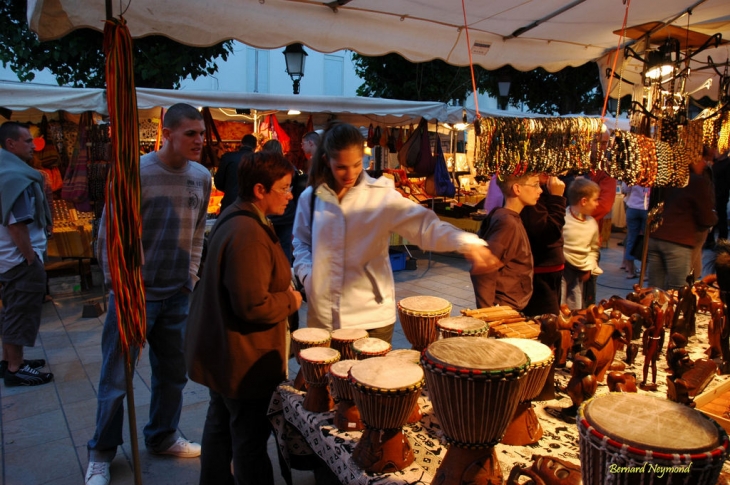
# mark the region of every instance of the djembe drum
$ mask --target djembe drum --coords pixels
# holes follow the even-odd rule
[[[297,363],[301,364],[299,357],[299,352],[304,349],[314,347],[330,347],[331,335],[329,331],[325,329],[313,328],[300,328],[291,333],[291,346]],[[293,387],[298,390],[302,391],[306,390],[304,378],[301,370],[294,379]]]
[[[396,349],[389,352],[384,357],[391,359],[397,359],[420,365],[420,358],[421,352],[411,349]],[[422,418],[422,414],[417,401],[407,421],[407,424],[413,424],[419,422]]]
[[[398,303],[398,310],[400,322],[406,337],[414,349],[422,351],[432,342],[438,340],[438,330],[435,322],[450,315],[452,304],[448,301],[442,298],[431,296],[415,296],[402,299]]]
[[[299,354],[301,369],[307,386],[307,390],[303,405],[304,409],[311,412],[326,412],[330,410],[334,407],[334,403],[328,388],[328,372],[332,364],[340,360],[340,354],[337,350],[327,347],[311,347],[306,349],[301,350]]]
[[[330,386],[331,392],[336,404],[334,419],[335,426],[341,431],[359,431],[363,429],[363,424],[361,420],[359,411],[353,399],[353,390],[348,378],[350,368],[359,361],[349,359],[347,360],[341,360],[331,365],[329,370]]]
[[[465,316],[445,317],[436,322],[436,326],[440,333],[442,338],[462,336],[466,337],[471,336],[482,336],[486,337],[489,330],[489,325],[484,321],[477,318]]]
[[[535,340],[515,338],[505,338],[499,340],[517,346],[529,357],[531,362],[525,378],[526,382],[522,391],[516,411],[501,441],[503,444],[523,446],[536,443],[543,436],[543,431],[533,407],[532,402],[540,393],[550,372],[551,366],[554,359],[552,350],[547,346]]]
[[[367,330],[358,328],[339,328],[341,329],[336,329],[331,332],[331,339],[330,346],[340,352],[342,361],[343,360],[355,359],[355,355],[351,345],[354,342],[362,338],[367,338],[369,335]]]
[[[354,391],[353,396],[365,427],[361,437],[352,454],[353,461],[367,473],[391,473],[402,469],[411,464],[414,458],[411,446],[402,429],[417,400],[424,382],[424,372],[419,365],[401,361],[394,367],[393,360],[385,357],[377,357],[360,361],[351,367],[349,379]]]
[[[612,393],[591,398],[581,406],[577,418],[579,437],[582,481],[584,485],[602,485],[608,483],[619,485],[649,485],[678,484],[709,485],[717,483],[728,451],[728,435],[718,424],[698,411],[674,402],[645,395],[622,393]]]
[[[431,483],[441,485],[459,485],[463,483],[503,483],[503,477],[494,449],[504,433],[519,401],[530,361],[527,355],[517,347],[495,339],[480,337],[454,337],[433,342],[422,355],[421,359],[434,411],[446,439],[450,446]]]
[[[392,348],[391,344],[381,339],[377,338],[366,337],[357,340],[351,344],[352,350],[356,360],[362,360],[374,357],[378,357],[386,355]]]

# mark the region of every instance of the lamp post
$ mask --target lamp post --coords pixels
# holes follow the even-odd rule
[[[299,94],[299,83],[304,74],[305,60],[308,55],[304,49],[301,43],[295,43],[287,46],[283,52],[285,57],[287,74],[288,73],[293,81],[293,94]]]

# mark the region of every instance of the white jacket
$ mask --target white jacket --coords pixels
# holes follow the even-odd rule
[[[392,180],[382,177],[375,180],[363,172],[357,185],[350,189],[340,202],[333,190],[324,183],[317,188],[314,204],[313,234],[310,225],[312,187],[308,187],[300,196],[294,223],[293,236],[294,272],[304,284],[308,302],[307,326],[326,329],[349,328],[373,329],[393,324],[396,319],[395,286],[388,252],[391,233],[396,233],[422,249],[442,252],[455,251],[464,252],[467,246],[474,244],[486,245],[477,235],[466,232],[440,220],[435,213],[405,198],[395,190]]]

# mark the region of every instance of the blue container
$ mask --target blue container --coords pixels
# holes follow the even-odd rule
[[[406,256],[403,252],[391,250],[389,252],[390,261],[393,271],[400,271],[405,269],[406,265]]]

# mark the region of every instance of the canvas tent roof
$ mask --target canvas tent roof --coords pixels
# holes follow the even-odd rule
[[[470,47],[474,63],[491,70],[509,64],[521,71],[540,67],[552,71],[603,58],[618,45],[619,37],[613,32],[621,29],[626,9],[624,0],[464,0],[466,16],[458,2],[439,0],[340,0],[329,4],[313,0],[218,0],[204,5],[192,0],[156,0],[152,2],[133,0],[124,3],[124,17],[133,37],[162,34],[188,45],[209,45],[232,38],[259,48],[278,48],[298,41],[320,52],[351,49],[364,55],[374,56],[395,52],[416,63],[439,58],[453,65],[468,65]],[[635,0],[629,7],[627,25],[633,26],[655,21],[671,23],[710,35],[720,31],[725,39],[730,38],[730,11],[727,0]],[[105,0],[28,0],[28,22],[42,40],[57,38],[80,26],[103,30]],[[728,46],[723,46],[708,52],[715,62],[724,63],[728,58]],[[466,17],[468,27],[469,43],[464,26]],[[118,2],[110,2],[118,9]]]
[[[252,109],[268,112],[276,112],[280,120],[288,119],[285,114],[289,109],[297,109],[303,114],[296,118],[304,123],[311,112],[316,126],[322,126],[329,118],[336,118],[345,122],[366,126],[370,123],[393,125],[415,123],[422,117],[444,121],[447,117],[447,105],[439,102],[421,102],[359,97],[335,97],[294,95],[271,95],[251,93],[208,91],[186,91],[137,88],[137,102],[139,110],[149,110],[160,107],[166,108],[178,102],[186,102],[194,106],[228,109],[211,111],[215,119],[243,119],[235,115],[235,108]],[[27,115],[40,117],[40,113],[62,110],[74,113],[92,111],[107,115],[106,93],[103,89],[63,87],[0,81],[0,106],[15,111],[30,111]]]

